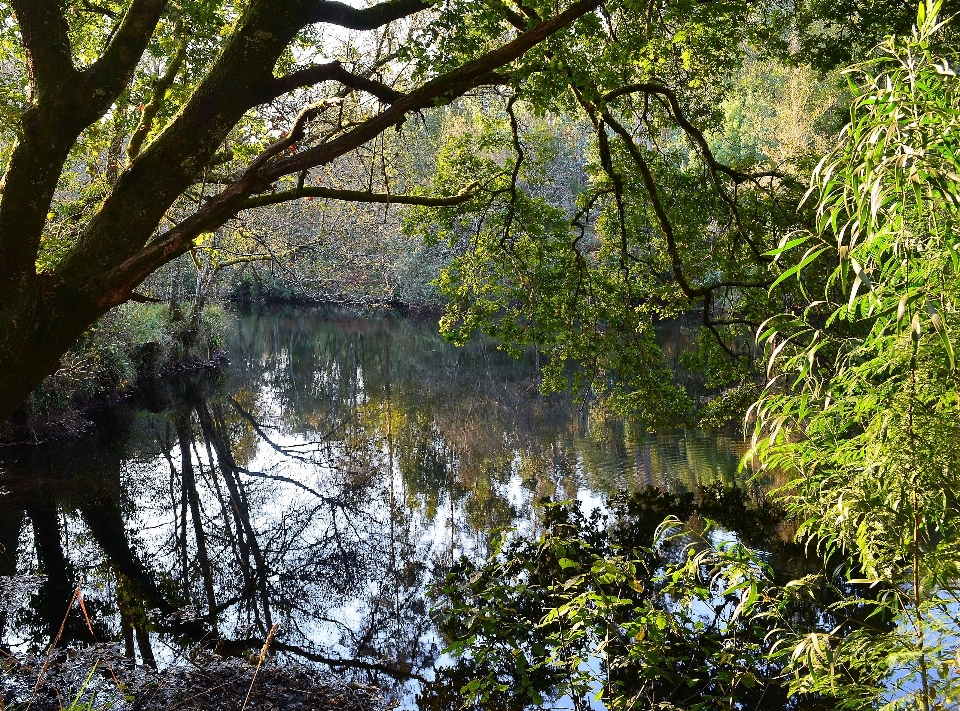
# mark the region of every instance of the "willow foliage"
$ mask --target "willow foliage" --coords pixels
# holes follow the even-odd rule
[[[960,523],[957,494],[960,477],[957,359],[960,241],[956,228],[960,194],[960,102],[954,50],[937,43],[946,25],[938,18],[939,2],[921,4],[914,32],[908,37],[887,39],[874,59],[849,71],[853,101],[850,120],[837,145],[818,165],[808,198],[818,201],[816,229],[783,243],[776,256],[795,260],[777,280],[797,278],[806,286],[817,269],[830,271],[823,294],[799,315],[788,313],[769,320],[760,331],[768,349],[770,381],[755,408],[754,452],[765,469],[786,471],[791,481],[781,492],[802,525],[801,534],[828,554],[841,550],[851,561],[848,578],[873,585],[879,591],[874,616],[891,622],[890,631],[880,633],[865,627],[848,635],[826,634],[799,643],[794,658],[804,671],[797,688],[836,695],[853,707],[876,704],[892,708],[942,708],[958,702],[956,610]]]

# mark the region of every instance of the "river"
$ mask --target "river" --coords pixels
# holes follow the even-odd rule
[[[655,486],[694,493],[712,485],[736,483],[743,444],[738,436],[701,432],[647,433],[639,424],[603,415],[565,395],[538,395],[534,354],[515,361],[482,338],[461,349],[443,342],[432,319],[366,316],[320,309],[256,309],[230,318],[228,340],[229,365],[221,372],[167,378],[128,397],[103,414],[95,432],[76,443],[0,454],[0,576],[42,574],[33,592],[0,608],[0,643],[17,652],[42,651],[59,629],[79,578],[91,626],[75,610],[63,631],[63,643],[120,640],[127,655],[141,662],[168,666],[216,638],[223,653],[258,650],[269,628],[279,623],[274,653],[306,664],[331,664],[345,677],[379,685],[404,708],[434,708],[425,699],[451,698],[450,677],[435,672],[450,664],[423,590],[459,556],[486,557],[497,532],[512,527],[536,536],[542,499],[577,499],[585,508],[602,507],[613,493]],[[686,335],[679,326],[668,334],[668,353],[675,355]]]

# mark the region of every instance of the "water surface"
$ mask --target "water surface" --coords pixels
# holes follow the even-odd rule
[[[380,684],[405,707],[416,709],[422,686],[433,680],[444,643],[431,620],[423,588],[459,556],[487,557],[496,533],[511,526],[536,536],[542,498],[579,499],[585,506],[601,506],[613,492],[656,486],[696,492],[717,482],[734,483],[743,444],[736,436],[696,432],[648,433],[638,424],[607,416],[566,396],[539,396],[534,355],[514,361],[483,339],[459,349],[441,341],[434,320],[364,316],[309,310],[252,310],[232,319],[227,347],[231,362],[224,372],[166,379],[109,409],[95,434],[71,445],[2,455],[0,482],[0,575],[39,574],[47,576],[29,600],[12,601],[0,615],[0,642],[16,651],[41,651],[58,632],[79,577],[93,631],[76,612],[67,619],[64,641],[121,640],[127,655],[145,664],[170,664],[204,644],[233,655],[259,648],[268,630],[279,622],[275,652],[306,663],[329,664],[351,678]],[[669,334],[669,353],[683,347],[678,326]]]

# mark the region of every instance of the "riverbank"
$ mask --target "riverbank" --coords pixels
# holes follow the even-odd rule
[[[53,374],[47,377],[9,421],[0,425],[0,446],[34,445],[65,441],[81,436],[93,426],[99,412],[112,407],[134,389],[152,380],[187,371],[199,371],[218,368],[227,361],[223,345],[224,315],[219,306],[207,306],[198,317],[186,314],[178,308],[172,310],[164,303],[128,303],[109,312],[76,343],[61,361],[61,367]]]
[[[255,295],[231,295],[227,302],[246,308],[257,306],[276,307],[290,306],[295,307],[311,307],[349,310],[365,313],[377,313],[390,312],[405,316],[412,315],[439,316],[444,313],[445,303],[440,301],[413,302],[396,299],[381,299],[361,297],[326,295],[322,297],[314,297],[292,294],[275,294],[266,293]]]
[[[222,371],[163,378],[154,393],[146,385],[104,414],[112,418],[90,435],[61,446],[0,450],[0,576],[44,574],[35,592],[16,594],[0,629],[0,645],[42,655],[61,627],[79,578],[95,638],[129,648],[138,669],[176,664],[212,647],[247,664],[274,623],[281,622],[272,650],[278,659],[316,669],[334,663],[323,679],[373,684],[405,709],[448,711],[464,702],[460,689],[472,679],[470,669],[444,667],[443,640],[427,589],[465,554],[485,561],[498,530],[540,531],[543,497],[600,506],[618,491],[645,491],[649,485],[697,494],[724,513],[741,510],[714,487],[738,483],[743,438],[716,432],[649,432],[638,423],[579,405],[569,393],[539,395],[535,352],[525,351],[517,360],[483,337],[457,348],[439,337],[434,319],[331,315],[329,309],[276,308],[230,309],[224,332],[231,365]],[[775,560],[796,561],[796,550],[780,551],[779,522],[744,514],[735,520],[745,541],[761,544]],[[75,601],[59,645],[91,645],[91,632]],[[660,506],[638,506],[649,535],[666,515]],[[688,333],[680,331],[667,340],[682,349]],[[83,681],[97,657],[80,666]],[[206,708],[235,708],[223,700]],[[719,515],[699,507],[701,518]]]
[[[250,660],[203,654],[158,671],[147,666],[134,664],[124,656],[119,644],[55,649],[47,656],[31,656],[21,659],[8,655],[0,658],[0,708],[17,709],[29,707],[32,711],[206,711],[212,709],[268,709],[275,711],[383,711],[387,708],[376,687],[347,683],[316,670],[270,659],[261,664],[256,655]]]

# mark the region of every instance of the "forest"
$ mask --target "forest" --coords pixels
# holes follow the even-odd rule
[[[960,704],[960,201],[959,7],[950,0],[673,0],[379,0],[0,0],[0,709],[162,708],[156,689],[171,687],[165,708],[264,704],[260,694],[319,694],[318,668],[371,691],[356,708],[497,709],[950,709]],[[184,672],[187,657],[240,696],[226,700]],[[81,675],[55,690],[59,660],[67,648]]]

